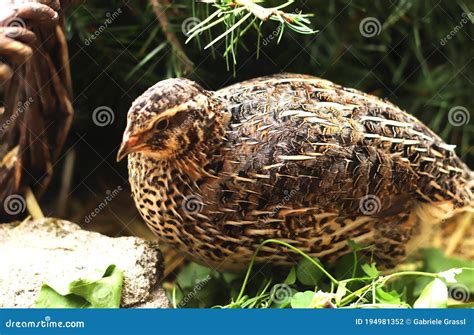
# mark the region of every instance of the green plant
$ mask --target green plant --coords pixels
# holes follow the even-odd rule
[[[349,268],[344,260],[338,263],[333,271],[337,273],[338,268],[344,270],[342,275],[334,276],[326,269],[322,263],[285,242],[274,240],[266,240],[258,248],[244,277],[237,275],[222,274],[198,265],[192,264],[185,268],[178,276],[178,283],[193,273],[194,280],[198,282],[196,268],[207,275],[212,272],[215,280],[229,285],[213,286],[211,282],[207,287],[207,296],[201,295],[196,297],[200,307],[211,307],[215,300],[209,299],[211,291],[216,296],[222,296],[227,289],[230,301],[213,307],[223,308],[364,308],[457,307],[468,307],[474,305],[468,301],[471,292],[474,292],[473,262],[446,258],[437,249],[425,249],[421,269],[403,270],[383,274],[373,263],[360,262],[361,258],[348,255],[354,261]],[[280,273],[259,270],[255,275],[253,271],[255,266],[254,261],[260,249],[267,244],[278,244],[293,251],[301,256],[301,261],[295,266],[289,269],[279,269]],[[185,285],[174,286],[172,299],[174,307],[184,307],[179,301],[193,285],[189,282]],[[235,291],[235,283],[240,283],[240,289]],[[180,290],[179,297],[175,294]],[[437,268],[433,269],[433,263]]]
[[[294,0],[290,0],[280,5],[269,8],[263,7],[255,1],[249,0],[216,0],[213,4],[215,11],[186,32],[188,36],[186,43],[206,32],[209,32],[208,36],[210,40],[204,49],[211,47],[221,40],[225,40],[225,50],[223,54],[228,64],[230,54],[234,67],[237,63],[237,48],[241,39],[246,32],[252,28],[256,30],[258,35],[258,40],[256,44],[257,50],[257,58],[262,40],[262,36],[261,27],[264,22],[271,21],[275,21],[279,23],[278,27],[268,38],[272,39],[276,36],[278,44],[281,40],[286,27],[300,34],[314,34],[318,32],[310,27],[310,21],[307,19],[313,14],[304,14],[298,11],[290,14],[281,10],[296,2]],[[218,25],[223,25],[225,30],[216,37],[211,37],[210,29]]]
[[[99,278],[88,279],[80,278],[75,280],[61,288],[54,288],[47,284],[43,284],[34,307],[38,308],[119,308],[122,294],[123,278],[123,271],[119,269],[114,265],[109,265],[103,274]]]

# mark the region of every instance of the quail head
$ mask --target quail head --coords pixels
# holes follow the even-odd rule
[[[287,242],[310,255],[331,261],[351,251],[349,240],[364,245],[382,266],[393,266],[429,237],[437,223],[459,212],[466,213],[473,210],[474,173],[456,156],[453,146],[447,144],[417,119],[391,103],[353,89],[349,89],[316,77],[291,74],[280,74],[239,83],[214,92],[206,90],[188,79],[169,79],[157,83],[136,100],[129,111],[127,124],[118,156],[119,160],[128,155],[129,178],[135,203],[142,217],[158,237],[199,262],[223,270],[238,270],[246,267],[259,244],[269,238]],[[297,261],[297,255],[276,244],[267,244],[258,254],[257,261],[285,265]]]

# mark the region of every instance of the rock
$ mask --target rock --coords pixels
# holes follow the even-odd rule
[[[151,242],[133,237],[112,238],[93,232],[82,230],[77,224],[57,219],[45,218],[47,219],[0,225],[0,307],[33,307],[42,284],[46,283],[53,287],[61,287],[77,278],[95,278],[103,273],[109,264],[114,264],[125,272],[121,306],[128,307],[167,308],[169,303],[163,290],[159,285],[162,274],[162,257],[156,242]]]

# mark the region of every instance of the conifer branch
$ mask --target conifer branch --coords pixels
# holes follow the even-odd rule
[[[168,17],[167,17],[165,12],[166,8],[170,7],[172,5],[166,0],[150,0],[153,10],[167,40],[170,44],[174,52],[182,67],[183,74],[188,74],[193,71],[194,65],[192,61],[187,56],[174,32],[170,29]]]
[[[310,27],[311,23],[308,18],[312,14],[304,14],[300,12],[290,13],[281,10],[294,3],[294,0],[289,0],[281,5],[275,7],[267,8],[259,4],[254,0],[244,0],[224,1],[216,0],[212,2],[216,10],[206,18],[187,32],[188,37],[186,43],[196,38],[202,33],[210,30],[219,25],[224,25],[225,29],[221,34],[211,40],[204,48],[205,49],[212,47],[219,41],[224,40],[226,44],[224,56],[227,58],[231,53],[235,64],[235,57],[238,40],[251,28],[257,29],[260,38],[262,24],[269,21],[275,21],[279,22],[277,43],[279,43],[286,27],[300,34],[313,34],[318,32]]]

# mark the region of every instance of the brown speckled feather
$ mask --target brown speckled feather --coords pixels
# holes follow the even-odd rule
[[[254,79],[213,92],[205,91],[193,82],[183,79],[163,81],[151,88],[135,102],[130,111],[124,144],[132,137],[134,145],[130,150],[129,164],[130,180],[135,201],[142,216],[157,235],[198,261],[222,269],[239,269],[245,267],[259,243],[269,238],[284,240],[317,257],[334,259],[349,251],[348,240],[372,247],[374,256],[386,266],[394,265],[421,242],[414,237],[428,237],[435,224],[459,211],[473,210],[473,174],[456,155],[453,147],[445,143],[417,119],[390,103],[355,90],[345,88],[315,77],[289,74]],[[267,246],[257,260],[285,264],[294,262],[294,255],[276,246]]]

